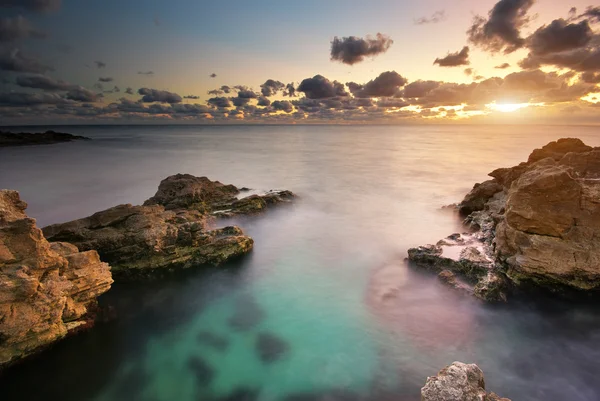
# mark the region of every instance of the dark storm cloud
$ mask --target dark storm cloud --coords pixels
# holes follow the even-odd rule
[[[61,0],[0,0],[0,7],[19,7],[23,9],[28,11],[39,12],[48,12],[55,11],[59,9],[61,5]]]
[[[212,78],[216,78],[217,76],[217,74],[215,73],[211,73],[210,76]]]
[[[87,89],[81,87],[77,87],[70,90],[65,96],[66,99],[82,102],[94,102],[98,100],[101,96],[92,92]]]
[[[46,34],[33,28],[29,21],[19,15],[19,16],[12,18],[9,17],[0,19],[0,42],[9,42],[21,39],[31,38],[42,39],[46,37]]]
[[[435,12],[430,16],[432,17],[422,17],[414,20],[415,24],[420,25],[431,24],[435,24],[445,20],[446,18],[445,10],[440,10]]]
[[[283,96],[296,97],[296,89],[294,84],[293,82],[288,84],[287,84],[284,91],[283,92]]]
[[[95,63],[97,68],[99,69],[104,68],[106,67],[106,63],[105,63],[101,61],[96,61],[93,63]]]
[[[535,0],[500,0],[495,5],[490,12],[487,19],[480,16],[475,17],[473,24],[467,32],[469,42],[485,50],[493,52],[498,52],[503,51],[507,54],[515,51],[525,45],[525,39],[522,38],[520,31],[530,20],[528,12],[535,2]]]
[[[276,93],[284,89],[286,86],[285,84],[279,81],[276,81],[272,79],[268,79],[264,84],[260,85],[262,95],[266,97],[274,96]]]
[[[48,71],[52,71],[53,68],[44,64],[37,60],[24,55],[17,49],[11,49],[13,50],[0,52],[0,70],[5,71],[21,72],[42,74]]]
[[[188,95],[183,97],[185,99],[199,99],[200,97],[196,95]]]
[[[138,71],[137,74],[140,75],[145,75],[147,76],[154,75],[154,72],[152,71]]]
[[[142,95],[142,102],[149,103],[153,102],[168,103],[180,103],[182,100],[181,96],[175,93],[170,92],[161,90],[146,88],[141,88],[138,90],[138,94]]]
[[[345,90],[343,84],[337,81],[331,81],[321,75],[317,75],[312,78],[308,78],[303,80],[298,87],[296,91],[304,92],[307,98],[312,99],[321,99],[339,96],[347,96],[348,94]]]
[[[271,106],[274,110],[283,111],[287,113],[291,113],[293,111],[293,107],[292,103],[286,100],[282,101],[276,101],[272,102]]]
[[[207,102],[208,104],[218,108],[225,108],[232,107],[232,103],[231,102],[228,98],[224,97],[215,97],[214,98],[210,98]]]
[[[339,38],[336,36],[331,43],[331,51],[330,53],[332,61],[339,61],[345,64],[352,65],[361,62],[367,57],[375,56],[386,52],[394,42],[389,36],[377,32],[375,39],[369,36],[362,38],[352,36]]]
[[[57,94],[45,93],[28,93],[11,92],[7,93],[0,93],[0,106],[9,107],[26,107],[43,105],[58,104],[68,102],[65,99]]]
[[[112,82],[113,80],[113,78],[111,77],[101,77],[97,80],[100,82],[106,83],[108,82]]]
[[[127,87],[125,91],[126,94],[132,94],[134,93],[132,88],[131,87]]]
[[[354,96],[359,98],[380,97],[386,97],[393,96],[398,93],[399,89],[404,86],[408,82],[406,78],[403,77],[395,71],[388,71],[382,73],[376,78],[363,85],[361,85],[351,82],[347,84]]]
[[[258,99],[258,106],[269,106],[271,103],[271,101],[267,98],[263,96],[260,96]]]
[[[19,86],[29,88],[40,89],[46,91],[67,91],[76,88],[77,86],[68,83],[60,80],[54,80],[54,79],[44,75],[34,75],[30,76],[20,76],[16,78],[16,84]]]
[[[232,102],[234,106],[239,107],[245,106],[246,105],[250,102],[250,98],[238,97],[233,97],[229,98]]]
[[[511,65],[508,63],[505,63],[498,65],[493,68],[500,69],[505,69],[510,68]]]
[[[528,39],[528,47],[533,54],[540,55],[545,55],[551,53],[556,53],[584,47],[590,42],[594,34],[586,19],[576,24],[567,22],[563,19],[557,19],[550,24],[537,29]]]
[[[446,57],[436,59],[433,64],[437,64],[441,67],[452,67],[464,65],[470,65],[469,56],[469,47],[465,46],[462,50],[454,53],[448,53]]]

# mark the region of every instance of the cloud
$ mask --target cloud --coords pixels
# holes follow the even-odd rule
[[[54,79],[44,75],[34,75],[32,76],[20,76],[16,78],[16,84],[21,87],[40,89],[46,91],[67,91],[76,88],[77,86],[68,83],[60,80],[54,80]]]
[[[105,63],[101,61],[96,61],[93,63],[95,63],[97,68],[99,69],[104,68],[106,67],[106,63]]]
[[[126,94],[134,94],[133,89],[131,87],[127,87],[125,91]]]
[[[408,81],[395,71],[388,71],[382,73],[374,79],[363,85],[358,84],[351,82],[347,84],[354,96],[359,98],[378,97],[384,97],[395,96],[401,87],[405,86]]]
[[[214,98],[210,98],[207,102],[208,104],[218,108],[227,108],[232,107],[232,103],[231,102],[228,98],[224,97],[215,97]]]
[[[472,68],[466,68],[464,71],[465,75],[469,76],[473,75],[474,71],[474,69]]]
[[[446,57],[440,58],[436,58],[433,64],[437,64],[441,67],[452,67],[464,65],[470,65],[469,56],[469,47],[465,46],[462,50],[454,53],[448,53]]]
[[[268,79],[264,84],[260,85],[262,95],[266,97],[274,96],[276,93],[286,88],[285,84],[279,81],[276,81],[272,79]]]
[[[308,78],[303,80],[298,87],[296,91],[304,92],[307,98],[312,99],[321,99],[339,96],[348,96],[343,84],[337,81],[331,81],[321,75],[317,75],[312,78]]]
[[[339,61],[345,64],[352,65],[363,61],[367,57],[373,57],[377,55],[385,53],[394,42],[389,36],[379,33],[378,32],[375,38],[368,36],[365,38],[359,38],[354,36],[339,38],[336,36],[331,43],[331,51],[330,53],[332,61]]]
[[[216,78],[217,76],[217,74],[215,73],[211,73],[210,76],[212,78]]]
[[[591,21],[596,22],[600,22],[600,6],[593,7],[589,6],[591,7],[587,7],[586,11],[577,18],[589,18]]]
[[[199,99],[200,97],[196,95],[187,95],[182,98],[186,99]]]
[[[424,81],[420,80],[411,83],[405,86],[404,89],[400,95],[405,98],[420,98],[426,96],[427,94],[441,85],[441,82],[437,81]]]
[[[572,70],[581,72],[592,71],[600,71],[600,46],[594,45],[583,48],[565,52],[547,54],[543,55],[538,55],[531,53],[524,59],[518,65],[525,69],[536,69],[542,66],[547,65],[555,66],[561,68],[567,68]]]
[[[39,12],[49,12],[56,11],[60,8],[61,4],[61,0],[0,0],[0,7],[19,7],[23,9],[28,11]]]
[[[0,18],[0,42],[9,42],[21,39],[31,38],[42,39],[46,37],[46,34],[33,28],[28,20],[19,15],[13,18]]]
[[[511,65],[508,63],[503,63],[494,67],[496,69],[505,69],[510,68]]]
[[[570,23],[561,18],[553,21],[553,22],[538,29],[528,38],[527,45],[531,52],[536,55],[543,55],[572,50],[584,47],[593,39],[593,32],[589,25],[588,21],[584,20],[576,24]]]
[[[10,51],[6,51],[0,52],[0,70],[5,71],[21,72],[41,74],[45,73],[45,72],[54,70],[53,67],[44,64],[33,58],[31,58],[22,54],[19,49],[13,49]]]
[[[103,83],[112,82],[113,80],[113,78],[111,77],[101,77],[97,80],[100,82],[105,82]]]
[[[473,24],[467,32],[468,36],[468,41],[474,45],[490,52],[498,52],[502,51],[506,54],[514,52],[525,45],[525,39],[522,38],[520,31],[532,19],[528,16],[528,12],[535,2],[535,0],[499,0],[489,13],[488,18],[477,16],[474,19]]]
[[[267,98],[263,96],[260,96],[258,99],[258,106],[269,106],[271,103],[271,101]]]
[[[596,73],[589,71],[582,74],[581,75],[581,80],[584,82],[592,84],[600,84],[600,73]]]
[[[440,10],[435,12],[430,16],[432,17],[422,17],[414,20],[415,25],[435,24],[444,21],[446,18],[445,10]]]
[[[143,96],[141,101],[147,103],[156,102],[173,104],[174,103],[179,103],[183,100],[178,94],[166,91],[154,89],[146,88],[140,88],[137,93]]]
[[[152,71],[138,71],[137,74],[140,75],[144,75],[149,76],[154,75],[154,72]]]
[[[294,84],[293,82],[287,84],[283,92],[283,96],[296,97],[296,89]]]
[[[100,83],[96,83],[93,85],[93,89],[94,88],[98,90],[103,91],[104,89],[104,85]]]
[[[77,87],[70,90],[65,96],[66,99],[83,102],[93,102],[97,101],[100,96],[82,87]]]
[[[293,111],[293,107],[292,103],[286,100],[282,100],[284,101],[276,101],[272,102],[271,106],[274,110],[283,111],[287,113],[291,113]]]
[[[112,91],[115,93],[119,93],[120,92],[120,88],[119,87],[115,85],[116,86],[114,86]]]
[[[45,105],[65,103],[67,101],[62,97],[57,94],[45,93],[31,93],[10,92],[6,93],[0,93],[0,106],[7,107],[27,107]]]

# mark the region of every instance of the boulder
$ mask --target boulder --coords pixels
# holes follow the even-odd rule
[[[485,385],[484,374],[478,366],[474,364],[466,364],[459,362],[455,362],[440,371],[436,376],[428,377],[425,385],[421,390],[421,401],[511,401],[505,398],[502,398],[492,392],[486,392]]]
[[[474,294],[480,298],[496,300],[504,300],[506,286],[526,287],[533,285],[561,294],[597,292],[600,288],[600,185],[600,149],[590,147],[577,139],[568,138],[556,141],[534,151],[526,162],[514,167],[495,170],[490,174],[494,179],[478,185],[468,194],[463,202],[466,211],[473,210],[466,219],[477,231],[474,235],[482,242],[484,252],[490,259],[492,265],[488,274],[481,276],[474,289]],[[436,247],[409,249],[409,258],[419,265],[427,264],[434,268],[448,262],[439,259],[444,254],[436,254]],[[497,188],[497,184],[503,188],[490,196]]]
[[[97,250],[101,258],[111,264],[115,275],[143,275],[158,269],[186,268],[203,265],[217,266],[249,252],[253,246],[253,240],[238,227],[213,228],[214,217],[256,214],[265,210],[270,206],[289,202],[294,196],[290,191],[275,191],[238,198],[239,190],[234,186],[187,174],[177,174],[162,181],[155,195],[141,206],[121,205],[96,213],[88,217],[65,223],[48,226],[43,229],[47,238],[51,241],[72,243],[82,250]]]
[[[25,214],[26,203],[21,201],[17,191],[0,190],[0,367],[32,353],[65,336],[70,329],[87,323],[83,319],[99,295],[109,290],[113,281],[109,266],[100,260],[96,251],[80,252],[74,245],[65,243],[50,244],[44,237],[41,230],[36,227],[36,222]]]
[[[486,203],[497,193],[503,191],[503,186],[496,180],[488,180],[484,182],[476,184],[471,191],[465,197],[462,202],[458,205],[460,213],[464,215],[468,215],[476,211],[480,211],[484,209]]]

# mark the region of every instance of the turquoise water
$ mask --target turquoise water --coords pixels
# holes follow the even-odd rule
[[[251,255],[224,268],[191,270],[139,283],[118,283],[99,300],[112,318],[81,335],[69,339],[0,377],[3,400],[275,400],[417,400],[425,378],[455,360],[477,363],[485,371],[488,388],[514,400],[589,401],[600,399],[599,368],[600,312],[596,305],[577,305],[545,299],[522,299],[506,306],[489,306],[461,296],[440,284],[434,276],[409,268],[404,261],[408,247],[432,242],[462,229],[455,215],[440,210],[441,206],[460,200],[473,183],[485,179],[488,171],[525,160],[531,149],[563,136],[578,136],[591,145],[600,145],[596,127],[482,127],[470,126],[388,127],[296,127],[70,127],[62,130],[95,138],[90,142],[0,150],[0,187],[18,189],[40,226],[81,217],[122,202],[139,203],[153,195],[160,179],[181,171],[256,189],[289,189],[300,195],[294,206],[279,208],[259,217],[222,222],[238,224],[257,241]]]

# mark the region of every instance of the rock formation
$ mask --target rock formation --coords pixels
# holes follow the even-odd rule
[[[455,362],[440,371],[437,375],[428,378],[425,385],[421,390],[421,401],[511,401],[505,398],[502,398],[492,392],[486,392],[485,387],[484,375],[480,368],[474,364],[466,364],[459,362]]]
[[[74,245],[66,243],[48,243],[34,220],[25,214],[26,203],[22,201],[16,191],[0,190],[0,367],[22,357],[26,356],[47,345],[63,337],[70,331],[86,323],[84,319],[89,307],[96,302],[96,297],[108,290],[113,282],[109,266],[100,261],[97,251],[80,252]]]
[[[213,230],[211,224],[215,218],[254,214],[262,211],[271,205],[288,202],[294,195],[288,191],[272,191],[240,198],[241,191],[232,185],[225,185],[207,178],[183,174],[178,174],[167,178],[160,183],[157,193],[141,206],[121,205],[96,213],[89,217],[61,224],[52,225],[44,228],[44,233],[50,241],[66,241],[74,244],[83,250],[97,250],[101,258],[111,264],[114,274],[144,274],[156,269],[186,268],[204,264],[218,265],[249,252],[253,246],[253,239],[243,234],[240,228],[232,226]]]
[[[91,139],[83,136],[72,135],[67,133],[61,133],[49,130],[43,133],[13,133],[0,131],[0,147],[19,146],[33,145],[52,144],[64,142],[69,142],[77,140],[89,140]]]
[[[514,167],[498,169],[490,173],[492,179],[476,185],[457,207],[466,217],[466,222],[475,228],[474,232],[454,235],[434,246],[421,247],[409,250],[409,259],[419,266],[441,271],[447,269],[471,281],[473,293],[481,298],[491,300],[505,300],[507,287],[534,285],[555,292],[587,292],[600,290],[600,180],[600,148],[591,148],[578,139],[569,138],[556,141],[534,151],[526,162]]]

